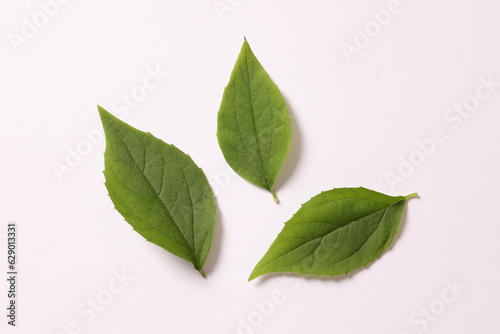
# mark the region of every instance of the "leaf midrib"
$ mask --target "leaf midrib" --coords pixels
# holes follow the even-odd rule
[[[191,193],[191,189],[188,181],[183,167],[181,167],[182,173],[188,189],[189,198],[190,202],[191,212],[191,222],[193,241],[193,253],[196,257],[196,244],[195,240],[194,223],[194,210],[192,197]]]
[[[269,262],[263,266],[267,266],[273,263],[283,257],[289,254],[299,248],[311,242],[313,242],[319,239],[322,239],[327,236],[334,232],[344,228],[350,228],[351,224],[352,224],[360,220],[376,214],[382,211],[385,211],[380,221],[384,218],[387,211],[390,206],[394,205],[406,198],[401,198],[383,208],[370,213],[366,215],[360,217],[348,223],[329,232],[322,236],[309,240],[290,250]],[[375,229],[361,246],[360,248],[346,258],[339,261],[339,263],[351,257],[361,250],[361,249],[368,241],[378,229],[380,226],[380,222]],[[299,261],[290,265],[294,265],[300,262],[304,261],[305,257]],[[308,255],[308,257],[314,254],[314,251],[312,254]],[[282,239],[287,240],[292,238]],[[318,245],[318,248],[321,243],[321,241]],[[339,200],[345,200],[344,198]],[[326,202],[322,204],[327,204]],[[328,224],[330,223],[322,222]]]
[[[256,164],[256,165],[261,172],[270,190],[274,187],[270,183],[266,173],[264,171],[264,163],[263,165],[262,155],[258,141],[258,137],[257,132],[255,118],[253,103],[252,91],[250,86],[251,84],[249,62],[249,50],[245,50],[245,64],[247,71],[246,70],[247,78],[247,85],[246,85],[250,99],[250,106],[252,121],[252,126],[255,138],[255,141],[257,149],[260,165]]]
[[[157,200],[161,203],[168,215],[184,240],[187,245],[183,245],[191,252],[193,256],[193,260],[199,268],[198,260],[196,259],[196,255],[190,245],[186,237],[183,233],[170,211],[167,207],[165,203],[162,201],[160,195],[156,191],[150,181],[145,174],[141,169],[139,163],[135,159],[128,147],[126,143],[121,136],[117,136],[123,144],[128,154],[141,174],[144,178],[151,189],[156,196]],[[168,236],[170,239],[170,236],[166,233],[160,229],[153,225],[147,220],[145,220],[149,225],[162,234]],[[194,233],[193,235],[193,246],[194,244]],[[147,160],[145,160],[145,168],[146,166]],[[162,180],[162,186],[163,184],[163,178]],[[191,194],[189,194],[189,195],[191,199]],[[186,175],[183,173],[184,177]]]

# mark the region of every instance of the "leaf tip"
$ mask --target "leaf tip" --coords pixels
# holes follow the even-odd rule
[[[417,197],[419,196],[418,193],[413,193],[404,197],[406,198],[404,199],[409,199],[413,197]]]
[[[252,271],[252,273],[249,277],[247,281],[248,282],[249,282],[257,278],[258,276],[259,275],[255,275]]]
[[[100,119],[103,124],[103,126],[105,122],[109,122],[109,120],[112,120],[114,116],[108,111],[99,105],[97,105],[97,107]]]
[[[250,46],[248,41],[244,35],[244,40],[243,44],[242,49],[250,49]]]
[[[106,110],[98,104],[96,105],[98,110],[98,111],[101,115],[107,113],[107,110]]]

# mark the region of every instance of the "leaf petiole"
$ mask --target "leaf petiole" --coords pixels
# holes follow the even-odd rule
[[[270,191],[273,197],[274,201],[278,204],[280,203],[279,199],[276,194],[273,188],[271,188]]]

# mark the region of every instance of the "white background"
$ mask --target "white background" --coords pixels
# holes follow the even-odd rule
[[[377,24],[372,13],[387,9],[391,1],[331,0],[302,1],[220,0],[232,9],[218,14],[212,0],[72,1],[61,5],[45,23],[37,0],[5,1],[0,5],[0,213],[0,267],[6,276],[6,223],[17,222],[19,239],[18,326],[6,325],[7,281],[0,282],[0,328],[3,333],[202,333],[206,334],[267,333],[413,334],[418,333],[499,333],[500,290],[498,193],[500,161],[500,86],[491,88],[492,94],[480,101],[474,97],[482,78],[500,82],[500,4],[497,0],[457,1],[402,0],[385,28]],[[206,281],[189,264],[146,241],[131,228],[114,209],[103,184],[103,139],[95,136],[92,144],[83,133],[102,131],[95,104],[108,108],[134,127],[147,131],[187,152],[206,173],[217,194],[218,225],[206,268]],[[393,247],[373,264],[347,277],[316,279],[272,274],[248,283],[248,276],[283,226],[301,204],[324,189],[362,186],[395,196],[418,192],[420,196],[409,201],[401,231]],[[276,206],[270,194],[229,173],[216,139],[216,117],[222,94],[245,36],[285,97],[293,117],[294,134],[291,151],[276,186],[282,203]],[[170,73],[134,107],[125,112],[122,94],[138,94],[150,68]],[[421,154],[415,141],[428,139],[439,128],[446,139]],[[20,44],[11,41],[35,15],[40,27]],[[392,186],[386,173],[398,174],[402,159],[419,163]],[[448,109],[465,102],[480,102],[466,118]],[[71,151],[85,152],[59,178],[53,167],[66,165]],[[123,287],[113,277],[122,270],[131,277]],[[91,299],[106,303],[92,317]],[[372,30],[369,42],[356,35],[367,27]],[[341,50],[348,44],[358,50],[349,57]],[[280,294],[278,305],[264,301]],[[454,294],[449,284],[459,284]]]

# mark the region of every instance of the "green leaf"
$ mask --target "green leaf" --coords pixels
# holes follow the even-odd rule
[[[105,167],[106,188],[117,210],[136,231],[149,241],[192,263],[204,278],[203,267],[210,248],[216,219],[216,209],[214,195],[205,175],[190,157],[174,146],[166,143],[150,134],[138,130],[121,121],[102,108],[98,107],[106,138]]]
[[[279,202],[274,190],[274,184],[288,152],[291,139],[291,121],[286,104],[278,88],[273,82],[253,53],[248,43],[245,39],[228,84],[224,91],[223,97],[218,115],[218,128],[217,135],[220,147],[227,162],[235,172],[245,179],[271,192],[276,202]]]
[[[324,275],[332,276],[347,273],[358,268],[366,266],[380,256],[382,252],[389,248],[398,232],[403,212],[407,199],[418,194],[412,194],[405,197],[400,196],[394,197],[363,188],[340,188],[321,193],[305,203],[287,223],[267,252],[257,265],[248,279],[252,280],[264,274],[274,272],[291,272],[301,274]]]

